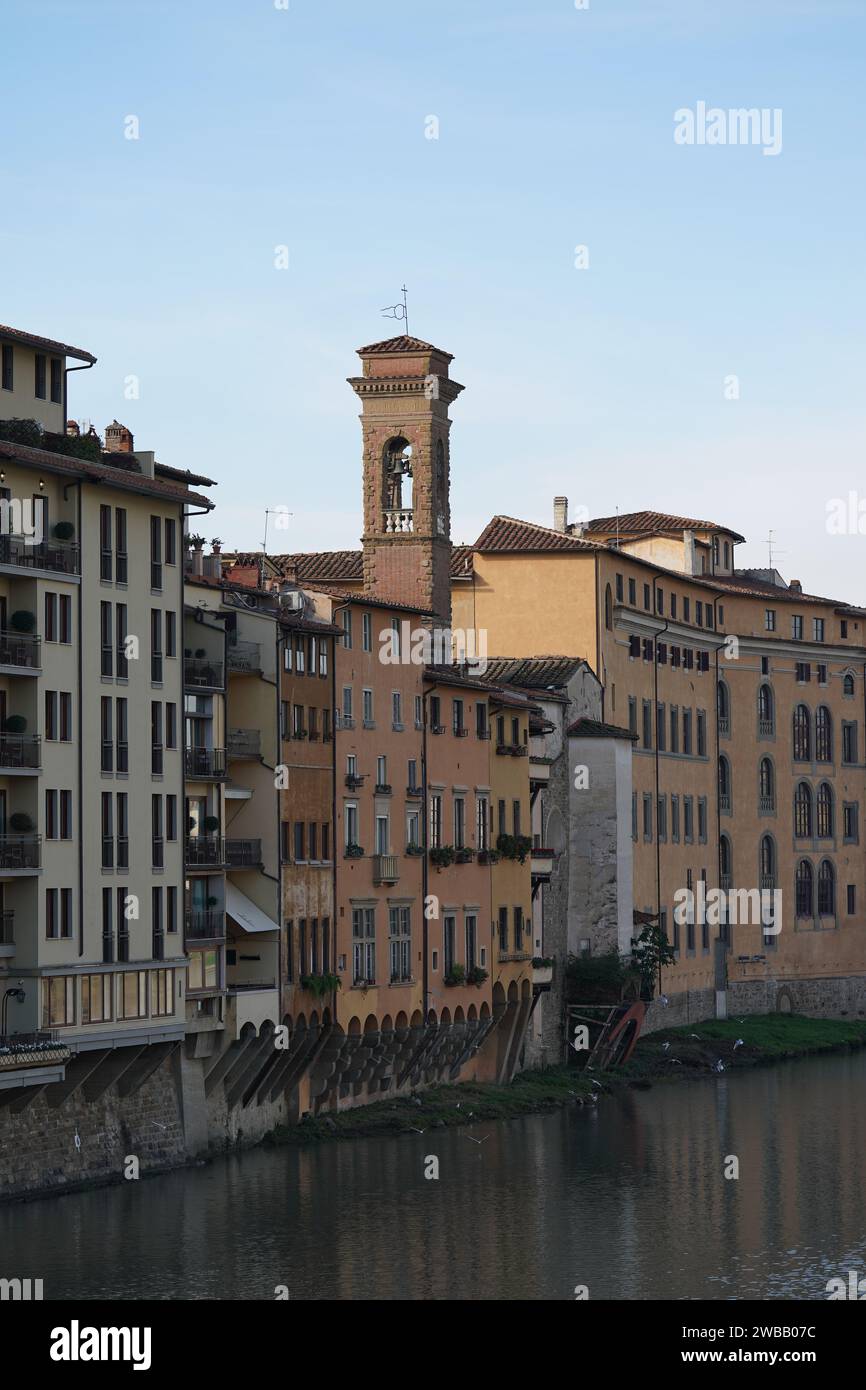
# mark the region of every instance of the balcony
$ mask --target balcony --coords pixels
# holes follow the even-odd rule
[[[261,646],[257,643],[242,641],[227,646],[227,661],[229,672],[235,674],[259,674],[262,668],[261,657]]]
[[[226,759],[225,750],[200,747],[188,747],[185,751],[185,772],[187,777],[201,779],[218,779],[226,776]]]
[[[759,737],[773,737],[775,734],[775,723],[774,719],[759,718],[758,727]]]
[[[549,958],[533,958],[532,971],[532,984],[535,992],[548,992],[552,986],[554,967],[554,961]]]
[[[226,862],[229,868],[260,868],[262,864],[262,858],[261,839],[243,838],[225,839],[225,854]]]
[[[190,866],[211,865],[221,865],[225,862],[226,850],[226,843],[221,837],[204,835],[189,836],[186,841],[185,858],[185,863]]]
[[[0,769],[38,769],[41,764],[41,739],[40,735],[24,734],[15,734],[3,732],[0,736]]]
[[[531,877],[536,880],[546,880],[551,877],[554,865],[554,850],[541,847],[534,847],[531,851]]]
[[[776,810],[775,796],[769,796],[761,795],[759,798],[759,811],[761,815],[775,814]]]
[[[731,814],[731,797],[729,793],[724,792],[720,792],[719,797],[719,809],[722,814]]]
[[[256,729],[231,729],[227,735],[227,753],[230,758],[241,759],[259,759],[261,755],[261,732]]]
[[[373,857],[373,880],[376,885],[389,884],[396,884],[399,880],[399,860],[396,855],[378,854]]]
[[[408,533],[413,531],[413,509],[401,508],[399,509],[386,509],[383,514],[383,529],[386,534]]]
[[[358,790],[363,787],[366,778],[366,774],[355,774],[351,773],[345,775],[345,784],[348,789],[354,791]]]
[[[185,912],[184,923],[185,938],[199,940],[221,940],[225,938],[225,918],[224,911],[220,909],[206,909],[192,908]]]
[[[71,1058],[70,1049],[58,1040],[55,1032],[46,1031],[0,1035],[0,1078],[7,1072],[38,1067],[60,1067]],[[62,1079],[64,1074],[61,1069],[56,1079]],[[42,1077],[43,1081],[50,1078]]]
[[[38,670],[40,666],[41,652],[40,637],[6,630],[0,630],[0,666],[9,666],[26,672]]]
[[[718,731],[720,736],[727,737],[730,735],[730,720],[729,716],[721,715],[718,720]]]
[[[7,535],[0,535],[0,565],[9,565],[24,569],[39,569],[74,575],[80,574],[80,550],[78,544],[56,540],[44,541],[37,544],[30,544],[24,539]]]
[[[0,959],[14,956],[14,912],[10,910],[3,910],[0,914]]]
[[[196,689],[223,690],[225,686],[223,662],[211,661],[206,658],[184,658],[184,683],[187,688]]]
[[[1,835],[0,840],[0,871],[29,870],[38,870],[41,866],[41,835],[21,835],[17,836]]]

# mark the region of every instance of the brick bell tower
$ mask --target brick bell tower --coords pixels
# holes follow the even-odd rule
[[[429,609],[446,624],[450,623],[450,596],[449,405],[464,388],[448,376],[451,355],[416,338],[403,336],[359,348],[364,375],[347,379],[362,403],[364,528],[363,541],[364,590],[368,594]]]

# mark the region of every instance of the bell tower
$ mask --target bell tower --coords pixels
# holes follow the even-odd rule
[[[450,596],[449,405],[464,388],[448,376],[452,355],[410,336],[402,336],[359,348],[364,375],[348,379],[362,404],[364,533],[362,538],[364,589],[368,594],[429,609],[446,624],[450,622]]]

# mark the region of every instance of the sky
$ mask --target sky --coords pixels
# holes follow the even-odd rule
[[[866,604],[866,473],[864,469],[864,0],[578,0],[364,0],[0,0],[5,135],[0,162],[0,322],[87,348],[99,362],[71,379],[70,414],[99,428],[118,417],[161,462],[213,476],[217,511],[196,525],[231,549],[260,546],[267,509],[289,508],[289,523],[272,550],[357,547],[362,524],[358,402],[345,380],[358,372],[357,347],[401,331],[382,311],[408,286],[409,332],[454,353],[451,374],[466,387],[450,411],[453,541],[472,542],[495,512],[551,524],[554,494],[591,517],[648,508],[715,521],[747,536],[737,563],[765,567],[771,531],[776,566],[808,591]],[[699,102],[712,112],[714,136],[733,130],[725,113],[742,107],[766,112],[767,136],[761,143],[678,142]]]

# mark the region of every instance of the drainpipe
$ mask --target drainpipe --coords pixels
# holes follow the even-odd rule
[[[78,792],[78,853],[79,909],[77,930],[79,959],[84,955],[84,838],[82,820],[83,806],[83,667],[82,578],[81,572],[83,551],[81,529],[81,481],[77,479],[64,485],[63,490],[64,502],[68,497],[69,488],[75,487],[77,491],[76,510],[76,533],[79,539],[79,584],[77,588],[76,644],[77,652],[77,719],[78,741],[77,760]]]
[[[333,931],[333,944],[334,974],[337,974],[338,958],[337,948],[339,913],[338,890],[338,856],[336,803],[337,799],[337,703],[336,699],[337,649],[340,638],[334,635],[333,640],[331,667],[332,721],[333,752],[332,763],[331,830],[332,848],[332,885],[334,920]],[[350,608],[352,599],[331,607],[330,620],[334,624],[336,614],[344,609]],[[336,1026],[337,1018],[336,990],[332,998],[334,1023]]]
[[[65,435],[68,420],[68,376],[71,372],[91,369],[95,364],[98,359],[92,359],[94,360],[76,367],[64,367],[63,413],[63,430]]]
[[[423,1001],[423,1025],[426,1029],[427,1019],[429,987],[429,935],[426,909],[429,880],[429,822],[427,759],[428,733],[428,716],[427,699],[441,684],[435,679],[427,690],[423,689],[423,674],[422,677],[422,799],[423,839],[424,855],[422,865],[422,941],[423,963],[422,979]],[[444,935],[441,965],[444,971]]]
[[[655,631],[653,639],[654,667],[652,726],[654,732],[655,796],[654,818],[656,829],[656,879],[657,901],[657,924],[660,917],[661,906],[660,879],[660,840],[658,822],[658,812],[660,781],[660,768],[658,726],[658,637],[668,631],[669,620],[665,619],[663,626]],[[661,575],[654,575],[653,580],[653,618],[657,616],[657,585]],[[661,964],[658,966],[658,986],[660,994],[662,989]]]

